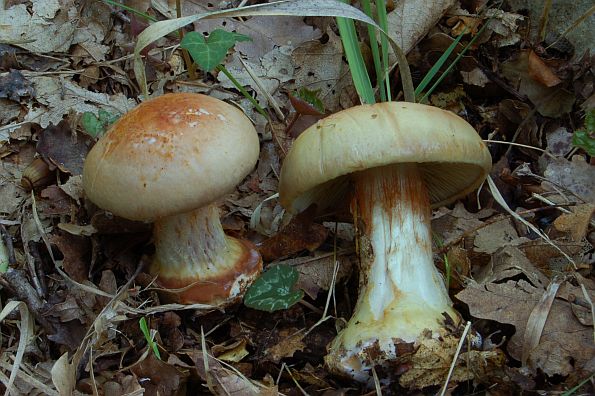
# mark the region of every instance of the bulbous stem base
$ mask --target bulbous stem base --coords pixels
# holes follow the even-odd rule
[[[230,304],[242,297],[246,289],[262,269],[262,261],[258,253],[249,242],[236,239],[225,235],[219,219],[219,212],[216,206],[211,205],[190,212],[159,219],[154,224],[155,253],[150,270],[151,274],[157,275],[157,284],[164,289],[176,289],[167,291],[168,300],[183,303],[198,303],[222,306]]]

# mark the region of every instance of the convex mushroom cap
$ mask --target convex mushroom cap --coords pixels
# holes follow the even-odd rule
[[[84,170],[84,187],[87,195],[95,204],[124,218],[147,221],[189,211],[206,205],[228,193],[253,169],[259,154],[259,140],[253,125],[240,110],[215,98],[197,94],[178,93],[164,95],[144,102],[119,119],[97,143],[86,158]]]
[[[281,173],[279,191],[281,204],[293,213],[300,212],[313,203],[325,206],[342,197],[347,187],[346,175],[372,168],[401,163],[417,163],[428,191],[432,207],[438,207],[450,203],[474,190],[483,182],[491,167],[491,157],[486,146],[472,126],[454,113],[430,106],[405,102],[385,102],[372,105],[362,105],[339,112],[319,121],[300,135],[296,140],[285,159]]]

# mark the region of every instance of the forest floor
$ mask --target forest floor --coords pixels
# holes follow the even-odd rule
[[[350,317],[358,295],[358,264],[353,225],[344,219],[287,213],[277,199],[280,170],[294,139],[321,118],[360,104],[334,17],[323,16],[328,2],[297,1],[303,16],[258,15],[226,16],[185,23],[184,31],[207,35],[219,29],[234,33],[229,45],[206,41],[201,49],[222,59],[214,64],[194,64],[182,51],[177,33],[157,35],[135,59],[139,34],[154,21],[177,18],[175,1],[124,0],[125,8],[107,0],[5,0],[0,8],[0,388],[6,394],[182,395],[191,394],[250,395],[437,394],[595,394],[595,250],[595,160],[595,106],[592,47],[595,18],[591,1],[387,0],[388,33],[406,52],[415,87],[458,36],[463,36],[437,76],[451,67],[425,102],[456,113],[472,125],[486,143],[493,160],[490,183],[456,203],[433,210],[434,262],[448,282],[448,292],[462,318],[482,339],[481,347],[438,350],[396,369],[401,375],[370,388],[331,373],[323,362],[327,346]],[[294,288],[304,298],[285,309],[269,312],[236,304],[221,310],[165,302],[146,267],[154,250],[150,224],[122,219],[93,205],[85,196],[82,176],[85,157],[109,124],[141,102],[144,87],[152,98],[171,92],[203,93],[236,105],[254,122],[261,143],[258,165],[233,192],[220,200],[222,225],[228,234],[251,240],[263,257],[265,270],[276,265],[290,266],[298,278]],[[240,1],[182,1],[181,16],[239,7]],[[376,81],[367,29],[357,22],[361,48],[372,79]],[[390,86],[396,100],[403,100],[398,66],[390,71]],[[256,99],[261,111],[239,91],[227,72]],[[134,69],[137,58],[146,80]]]

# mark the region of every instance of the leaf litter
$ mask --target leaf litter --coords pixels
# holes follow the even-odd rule
[[[308,213],[291,218],[275,200],[280,166],[292,140],[321,115],[301,114],[291,101],[301,91],[315,92],[327,115],[359,103],[333,19],[323,15],[340,15],[348,9],[331,1],[271,4],[236,10],[231,2],[220,18],[199,19],[198,14],[223,10],[219,4],[183,2],[183,21],[163,21],[140,33],[142,20],[106,1],[83,4],[73,0],[33,1],[7,4],[0,18],[0,70],[0,222],[11,239],[9,270],[0,275],[2,334],[0,381],[6,392],[29,394],[180,394],[202,392],[218,394],[291,394],[300,386],[305,393],[365,388],[330,374],[322,363],[327,345],[353,310],[358,280],[353,226],[343,218],[320,218]],[[434,61],[460,33],[467,42],[483,22],[489,26],[460,63],[460,69],[448,75],[430,101],[465,116],[489,142],[495,165],[491,176],[500,193],[491,195],[486,188],[448,208],[437,208],[432,219],[436,265],[449,277],[451,294],[483,340],[481,350],[469,350],[455,342],[433,346],[431,339],[418,345],[412,367],[402,367],[400,383],[380,384],[383,394],[414,394],[416,388],[429,395],[444,387],[464,395],[489,388],[504,394],[541,389],[565,391],[580,383],[584,392],[592,391],[592,383],[582,381],[593,372],[594,339],[593,162],[585,114],[592,110],[593,80],[591,59],[583,56],[584,44],[572,31],[560,39],[560,26],[571,26],[584,11],[580,6],[572,10],[573,19],[554,23],[564,12],[544,13],[515,0],[510,9],[484,9],[484,2],[435,1],[433,6],[414,0],[388,4],[389,34],[406,48],[416,85]],[[141,102],[145,82],[154,95],[172,91],[202,92],[239,104],[256,123],[261,140],[261,158],[255,171],[223,202],[225,231],[249,238],[261,251],[269,268],[292,268],[289,307],[268,314],[239,305],[221,312],[208,306],[165,304],[142,269],[153,251],[149,226],[113,217],[85,200],[80,174],[86,153],[112,120]],[[217,50],[218,59],[266,110],[267,118],[257,113],[226,76],[207,62],[195,80],[190,79],[174,31],[185,27],[206,45],[219,34],[250,37]],[[38,157],[49,167],[50,176],[28,193],[20,184],[25,169]],[[156,19],[175,18],[175,7],[162,1],[129,3]],[[158,359],[138,326],[140,318],[146,318],[162,359]],[[559,36],[539,38],[533,29],[540,24]],[[150,48],[141,64],[140,48]],[[458,349],[456,366],[450,357]]]

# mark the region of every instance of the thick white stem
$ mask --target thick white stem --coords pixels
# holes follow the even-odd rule
[[[429,198],[416,164],[400,164],[367,170],[354,176],[356,190],[352,204],[355,219],[359,225],[360,275],[360,287],[358,300],[353,315],[346,327],[333,342],[327,361],[331,366],[352,376],[361,381],[367,381],[371,366],[396,359],[404,345],[414,343],[426,329],[435,332],[443,328],[446,314],[456,322],[458,320],[441,277],[433,263],[432,256]]]

